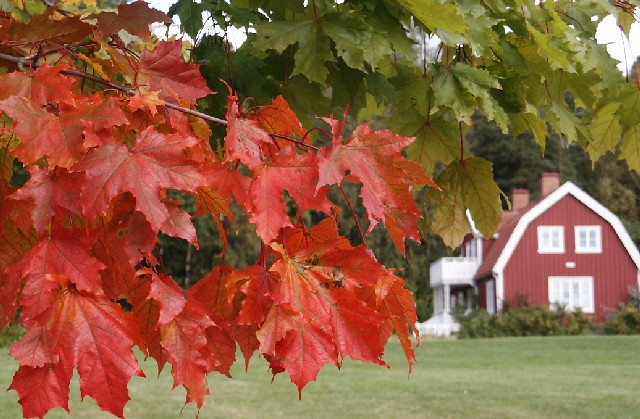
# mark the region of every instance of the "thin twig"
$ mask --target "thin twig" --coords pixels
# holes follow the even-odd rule
[[[459,127],[460,147],[460,161],[463,162],[464,162],[464,142],[463,131],[462,122],[459,122]]]
[[[344,189],[343,189],[341,185],[338,185],[338,187],[344,196],[350,210],[355,221],[362,241],[365,246],[366,246],[365,237],[364,235],[357,216],[350,200]]]
[[[315,146],[306,143],[301,140],[295,139],[281,134],[273,133],[269,133],[270,136],[286,140],[296,144],[296,145],[309,148],[317,151],[319,148]]]
[[[65,69],[60,71],[60,74],[68,75],[81,78],[86,79],[110,88],[124,93],[131,96],[138,95],[137,91],[128,87],[113,83],[97,76],[73,69]],[[165,102],[164,106],[171,109],[214,123],[225,126],[228,125],[228,121],[224,119],[219,118],[188,108],[169,102]],[[33,69],[39,68],[40,64],[32,61],[32,57],[18,57],[6,54],[0,53],[0,61],[10,62],[15,64],[20,68],[26,65]],[[317,151],[319,148],[304,142],[304,140],[311,131],[318,130],[325,132],[323,129],[315,128],[307,131],[301,140],[273,132],[267,132],[268,135],[291,142],[299,146],[303,146]]]

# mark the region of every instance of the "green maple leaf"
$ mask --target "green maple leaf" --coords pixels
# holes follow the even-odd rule
[[[326,66],[327,61],[334,62],[335,58],[332,53],[329,38],[323,33],[316,20],[303,20],[305,21],[281,22],[283,21],[270,22],[256,25],[256,32],[261,35],[255,41],[253,46],[259,50],[265,51],[271,49],[281,53],[289,46],[297,43],[298,47],[295,56],[295,64],[292,75],[301,74],[314,83],[324,84],[329,71]]]
[[[435,210],[432,228],[433,232],[441,236],[447,245],[453,248],[461,243],[465,235],[472,230],[466,214],[467,208],[476,227],[485,237],[491,237],[495,232],[502,218],[503,209],[500,198],[503,194],[493,179],[492,163],[484,159],[475,157],[459,161],[454,161],[440,176],[437,183],[443,191],[444,196],[440,198]],[[436,191],[429,191],[430,198],[438,195]]]
[[[570,143],[577,142],[580,144],[585,144],[590,137],[590,134],[584,122],[576,117],[566,105],[554,102],[551,106],[551,113],[549,114],[549,120],[554,130],[565,135]]]
[[[640,90],[633,84],[623,84],[623,89],[618,96],[621,104],[618,114],[620,118],[620,121],[624,127],[630,127],[634,126],[640,122],[640,112],[637,111],[640,109]]]
[[[632,24],[638,22],[636,17],[637,13],[637,9],[633,10],[634,9],[628,10],[623,7],[616,7],[614,12],[616,16],[617,25],[621,28],[625,35],[629,38]],[[636,15],[633,15],[635,11]]]
[[[453,75],[450,69],[441,64],[432,65],[432,73],[434,78],[432,83],[432,87],[437,93],[434,97],[433,106],[434,110],[449,108],[453,110],[457,119],[465,122],[470,125],[472,116],[476,109],[476,101],[472,94],[461,84],[459,79]]]
[[[620,157],[628,162],[629,168],[636,171],[636,173],[640,173],[640,123],[630,128],[630,129],[623,133],[620,151]]]
[[[473,67],[464,63],[456,63],[452,68],[452,74],[467,91],[477,99],[477,107],[481,109],[488,118],[495,121],[505,134],[508,132],[508,118],[506,113],[502,107],[494,97],[492,91],[503,89],[498,79],[485,69]]]
[[[410,12],[433,32],[444,31],[450,34],[458,34],[465,33],[468,29],[467,25],[455,4],[447,3],[443,4],[436,0],[399,0],[398,2]]]
[[[606,104],[596,112],[592,121],[591,126],[592,139],[588,144],[587,149],[594,163],[610,150],[615,150],[622,136],[622,131],[619,118],[616,114],[621,105],[620,103],[612,102]]]
[[[529,28],[531,35],[539,48],[547,57],[550,63],[553,68],[560,68],[572,73],[576,72],[575,66],[568,55],[566,50],[557,45],[559,39],[545,33],[542,33],[535,28],[531,26]]]
[[[457,118],[470,125],[472,115],[477,109],[481,109],[490,119],[495,120],[506,134],[509,127],[507,114],[492,94],[492,90],[498,90],[502,88],[497,78],[485,69],[476,68],[464,63],[456,63],[451,66],[436,65],[432,66],[434,78],[432,87],[436,93],[433,104],[434,109],[447,108],[454,110]]]
[[[393,101],[400,115],[406,110],[408,110],[415,106],[419,113],[425,115],[430,109],[430,98],[434,95],[430,88],[433,84],[431,76],[422,76],[422,70],[413,65],[400,65],[396,66],[397,75],[389,80],[397,92]]]
[[[192,39],[197,39],[198,34],[203,27],[202,14],[204,10],[204,3],[193,1],[195,0],[179,0],[171,6],[169,10],[169,16],[179,15],[181,26]]]
[[[493,164],[485,159],[479,158],[466,159],[462,162],[457,162],[449,167],[457,170],[462,181],[462,185],[463,197],[478,230],[486,237],[491,237],[495,232],[502,218],[503,211],[500,196],[503,194],[493,179]]]
[[[437,161],[447,163],[460,156],[460,128],[458,122],[453,118],[445,119],[444,113],[440,112],[427,118],[419,113],[413,108],[391,119],[389,123],[393,130],[405,135],[415,137],[415,141],[405,150],[408,158],[420,164],[428,174],[432,174]]]
[[[345,62],[350,67],[365,71],[364,63],[365,61],[365,51],[364,44],[372,37],[371,27],[365,23],[363,19],[353,13],[331,13],[323,17],[322,27],[324,32],[334,41],[337,53]]]
[[[474,51],[479,51],[484,55],[490,57],[494,55],[494,51],[499,50],[499,36],[492,28],[503,20],[489,15],[493,14],[491,9],[477,2],[459,2],[458,6],[461,12],[464,16],[466,22],[470,23],[466,32],[470,43]]]
[[[430,227],[432,232],[440,236],[446,245],[455,248],[471,230],[471,226],[466,215],[466,207],[464,204],[461,181],[456,171],[452,170],[445,170],[439,177],[437,182],[442,191],[430,190],[426,196],[436,204]]]
[[[304,75],[311,81],[324,85],[329,71],[326,66],[326,62],[334,62],[335,58],[331,52],[329,39],[325,36],[317,25],[313,25],[308,28],[309,30],[300,34],[299,46],[295,56],[295,64],[292,75],[300,74]]]
[[[546,145],[546,136],[548,132],[547,126],[534,109],[532,112],[525,112],[509,115],[514,135],[517,136],[526,132],[531,132],[537,143],[541,146],[543,153]]]

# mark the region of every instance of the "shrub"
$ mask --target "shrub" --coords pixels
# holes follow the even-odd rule
[[[610,334],[640,334],[640,292],[637,287],[630,290],[630,298],[628,303],[621,303],[619,306],[617,311],[612,313],[607,320],[604,329],[605,333]]]
[[[20,325],[7,325],[0,333],[0,347],[6,347],[10,346],[17,341],[26,333],[26,329]]]
[[[520,336],[576,335],[585,333],[591,325],[591,319],[580,310],[572,312],[568,311],[562,305],[551,308],[544,306],[526,306],[520,308],[516,308],[504,313],[492,315],[483,310],[474,311],[466,315],[458,316],[457,319],[460,325],[459,337],[465,338]]]

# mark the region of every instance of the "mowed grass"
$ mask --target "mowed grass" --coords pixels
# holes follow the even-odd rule
[[[297,390],[286,374],[280,374],[273,382],[263,359],[254,358],[247,374],[241,361],[234,367],[232,380],[213,374],[208,378],[212,392],[200,413],[200,418],[439,418],[542,418],[622,418],[640,417],[640,337],[582,336],[578,337],[518,338],[475,340],[438,340],[425,342],[417,351],[418,359],[410,376],[400,345],[394,340],[388,344],[386,359],[391,369],[346,360],[341,372],[331,365],[322,370],[317,381],[308,385],[299,402]],[[148,379],[133,378],[129,386],[132,399],[124,410],[127,418],[194,418],[197,411],[192,404],[184,406],[184,389],[173,389],[169,366],[158,377],[155,362],[141,362]],[[73,418],[108,418],[113,416],[100,412],[91,398],[80,402],[77,374],[72,382],[70,406]],[[21,416],[17,393],[0,393],[0,418],[17,418]],[[17,365],[4,348],[0,357],[0,388],[7,388]],[[69,418],[63,409],[54,409],[46,418]]]

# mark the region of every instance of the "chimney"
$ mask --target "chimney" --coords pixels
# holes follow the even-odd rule
[[[528,206],[530,202],[530,194],[528,189],[512,189],[512,211],[517,211]]]
[[[541,199],[547,196],[553,192],[560,187],[560,178],[561,174],[557,172],[547,172],[542,174],[541,185]]]

